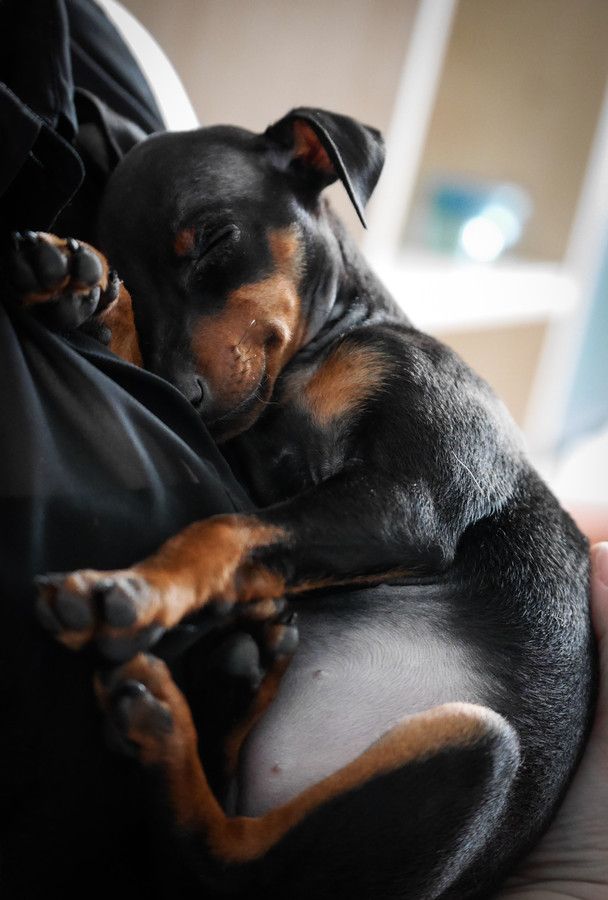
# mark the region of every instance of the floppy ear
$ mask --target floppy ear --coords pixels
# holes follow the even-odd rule
[[[363,210],[375,187],[384,164],[384,145],[381,135],[377,130],[359,123],[350,117],[312,108],[296,108],[267,129],[264,135],[281,148],[284,154],[279,157],[279,162],[310,188],[319,192],[337,179],[341,180],[363,225],[366,225]]]

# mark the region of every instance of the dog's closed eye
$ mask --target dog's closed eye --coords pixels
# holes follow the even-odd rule
[[[180,229],[175,236],[173,247],[175,254],[182,259],[195,260],[199,262],[206,258],[216,249],[227,241],[235,242],[239,240],[241,233],[239,228],[234,223],[200,227],[191,226]]]

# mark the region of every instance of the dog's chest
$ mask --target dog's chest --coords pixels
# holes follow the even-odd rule
[[[299,397],[286,400],[279,399],[269,406],[267,413],[247,432],[230,443],[227,456],[245,479],[247,485],[257,503],[264,506],[288,498],[324,481],[343,468],[349,454],[350,432],[345,418],[321,422],[304,403],[298,402]]]

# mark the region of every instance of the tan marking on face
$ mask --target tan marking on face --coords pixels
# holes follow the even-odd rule
[[[269,246],[278,272],[284,273],[298,279],[301,272],[302,264],[302,249],[297,226],[293,226],[285,229],[271,230],[268,235]]]
[[[281,369],[301,345],[304,329],[300,314],[301,306],[294,279],[285,273],[278,271],[259,282],[241,286],[230,294],[223,309],[216,314],[202,317],[193,335],[192,346],[198,372],[207,379],[216,402],[217,412],[229,412],[250,397],[265,375],[270,392]],[[255,419],[263,407],[265,397],[247,422],[246,427]]]
[[[294,225],[288,228],[269,230],[268,239],[275,268],[271,274],[258,282],[242,285],[229,294],[223,308],[217,313],[201,317],[194,331],[191,344],[198,371],[208,383],[212,400],[209,413],[210,421],[218,420],[255,396],[258,386],[263,393],[245,416],[223,431],[219,425],[218,439],[225,440],[250,427],[263,409],[271,394],[276,379],[281,370],[302,344],[305,330],[302,318],[298,287],[302,266],[302,253],[298,227]]]
[[[355,411],[363,405],[365,401],[382,387],[387,375],[388,361],[381,351],[371,348],[354,345],[348,341],[343,341],[311,376],[298,374],[289,386],[287,399],[292,399],[299,405],[304,406],[317,424],[324,426],[339,418]]]
[[[193,227],[182,228],[176,235],[173,244],[173,248],[176,255],[181,257],[191,253],[195,245],[196,232]]]

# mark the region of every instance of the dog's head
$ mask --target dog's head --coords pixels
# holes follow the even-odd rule
[[[278,375],[287,362],[323,325],[334,301],[340,275],[340,249],[321,195],[324,188],[340,178],[361,218],[383,165],[383,145],[379,133],[349,118],[315,109],[296,109],[260,134],[221,125],[189,132],[158,134],[139,144],[126,155],[109,181],[100,217],[99,236],[102,247],[123,278],[133,300],[137,330],[145,367],[174,383],[194,405],[220,441],[249,428],[270,398]]]

